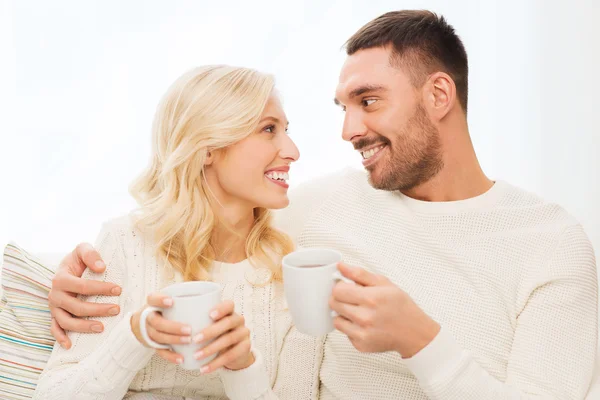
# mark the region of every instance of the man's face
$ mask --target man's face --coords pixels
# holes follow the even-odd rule
[[[342,135],[343,139],[352,143],[355,149],[361,153],[364,166],[370,175],[370,182],[373,187],[384,190],[410,190],[429,180],[439,172],[443,164],[438,130],[431,121],[423,104],[421,90],[413,86],[408,75],[400,68],[389,65],[390,49],[378,47],[359,51],[348,57],[341,71],[335,101],[345,110],[345,116]]]

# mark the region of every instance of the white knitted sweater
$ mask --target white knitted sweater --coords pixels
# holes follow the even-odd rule
[[[35,395],[35,399],[91,399],[114,400],[150,392],[157,397],[142,394],[135,398],[167,398],[160,395],[201,399],[312,399],[318,396],[318,367],[322,356],[321,342],[298,332],[293,328],[284,300],[281,283],[274,283],[261,287],[249,283],[259,281],[261,270],[256,270],[246,261],[236,264],[214,263],[212,270],[213,280],[223,286],[223,299],[233,299],[237,312],[243,315],[251,332],[256,362],[243,371],[221,370],[202,376],[198,371],[188,371],[165,361],[137,341],[130,328],[130,315],[145,305],[147,295],[173,283],[182,281],[181,275],[165,268],[155,258],[155,248],[151,241],[133,227],[130,218],[124,217],[105,224],[95,245],[108,267],[102,275],[86,270],[84,278],[113,282],[121,286],[124,292],[118,297],[92,296],[81,299],[101,303],[114,303],[116,298],[122,312],[116,317],[100,318],[106,329],[100,334],[68,333],[73,345],[68,351],[56,344],[48,364],[40,378]]]
[[[146,295],[173,282],[161,274],[150,244],[123,219],[106,225],[96,245],[109,265],[104,276],[86,276],[116,282],[125,288],[119,299],[123,314],[102,320],[107,328],[103,334],[70,334],[75,347],[67,352],[56,346],[38,387],[38,399],[74,398],[117,399],[126,394],[144,391],[208,399],[224,399],[223,385],[231,399],[275,398],[286,399],[394,399],[417,400],[583,399],[591,380],[598,336],[596,267],[592,248],[580,225],[562,209],[501,181],[482,196],[464,201],[444,203],[420,202],[399,194],[371,189],[363,172],[349,170],[305,184],[293,192],[291,206],[278,213],[277,223],[303,247],[332,247],[343,252],[344,261],[387,276],[442,325],[442,331],[432,343],[408,361],[394,353],[364,354],[357,352],[345,336],[334,331],[324,343],[296,332],[284,310],[281,285],[253,288],[244,275],[249,265],[215,266],[215,280],[225,285],[224,298],[233,298],[239,311],[249,320],[258,361],[245,371],[214,373],[203,377],[165,362],[140,345],[131,333],[127,315],[143,306]],[[94,297],[92,301],[113,302],[114,298]]]
[[[397,353],[363,354],[354,349],[347,337],[338,332],[329,334],[325,343],[323,361],[320,372],[321,399],[488,400],[511,399],[583,399],[592,379],[598,334],[597,307],[598,293],[594,253],[589,241],[579,224],[560,207],[501,181],[481,196],[463,201],[434,203],[415,200],[398,193],[374,190],[368,183],[366,174],[361,171],[347,170],[301,186],[293,194],[290,207],[279,214],[278,225],[293,236],[301,247],[330,247],[341,251],[346,262],[386,276],[412,297],[428,314],[442,325],[442,331],[431,344],[409,360],[402,360]]]

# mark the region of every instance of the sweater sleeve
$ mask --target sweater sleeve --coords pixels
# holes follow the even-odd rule
[[[251,350],[255,358],[255,362],[247,368],[240,370],[229,370],[224,368],[219,370],[219,374],[228,398],[231,400],[263,400],[278,399],[272,391],[268,376],[261,353],[255,349]]]
[[[316,338],[300,333],[291,322],[290,316],[286,314],[288,329],[283,338],[283,342],[276,361],[276,371],[274,383],[272,388],[263,357],[257,350],[253,349],[256,360],[254,364],[243,370],[233,371],[224,369],[220,370],[220,376],[229,400],[317,400],[319,396],[319,372],[322,360],[324,337]]]
[[[101,303],[117,303],[120,307],[120,315],[113,317],[96,318],[106,327],[102,333],[94,334],[68,332],[73,345],[71,349],[65,350],[59,344],[55,344],[51,357],[39,381],[34,398],[47,400],[66,399],[100,399],[105,400],[121,398],[125,395],[131,382],[139,370],[146,365],[154,353],[153,349],[146,348],[136,340],[130,326],[131,306],[132,302],[127,300],[129,296],[125,279],[127,275],[122,239],[117,230],[106,224],[97,238],[96,247],[107,266],[104,273],[98,275],[87,269],[83,278],[115,283],[123,288],[122,293],[119,297],[97,296],[79,296],[82,301]]]
[[[316,400],[319,398],[320,379],[320,370],[323,358],[323,353],[325,336],[316,338],[299,332],[293,324],[284,339],[283,346],[279,358],[277,375],[273,390],[277,395],[279,399]]]
[[[584,399],[591,383],[595,359],[598,334],[598,289],[596,268],[593,248],[580,226],[568,229],[544,270],[545,277],[533,288],[518,315],[511,354],[508,361],[506,382],[500,382],[477,363],[473,356],[459,346],[444,328],[430,344],[415,356],[407,360],[407,364],[430,399],[435,400],[457,400],[544,399],[569,400]]]

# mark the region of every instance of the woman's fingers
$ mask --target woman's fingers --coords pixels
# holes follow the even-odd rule
[[[157,349],[156,352],[160,357],[171,363],[180,364],[183,362],[183,356],[180,354],[176,353],[171,350],[165,349]]]
[[[217,321],[229,315],[234,313],[234,302],[230,300],[226,300],[217,305],[214,309],[211,310],[210,315],[213,321]]]
[[[154,292],[147,296],[147,304],[151,306],[162,308],[170,308],[173,304],[173,299],[170,297],[162,293],[158,292]]]
[[[155,342],[161,344],[187,344],[191,343],[191,337],[189,336],[172,335],[158,331],[149,325],[147,328],[149,338]]]
[[[191,328],[189,325],[165,319],[162,315],[156,312],[148,314],[147,322],[148,326],[153,328],[158,331],[168,334],[184,336],[191,336]]]
[[[211,340],[218,337],[224,333],[235,329],[239,326],[243,326],[245,323],[244,317],[238,314],[232,314],[220,319],[209,326],[202,331],[194,337],[194,343],[200,343],[206,341]]]
[[[228,333],[221,336],[217,339],[194,354],[196,359],[201,359],[205,358],[229,348],[234,346],[250,337],[250,333],[249,329],[244,326],[241,326],[236,329]]]
[[[251,351],[251,343],[249,338],[243,341],[223,352],[221,354],[208,364],[202,367],[200,371],[204,374],[214,371],[220,368],[233,363],[237,360],[242,359],[248,357]],[[253,360],[250,362],[254,362]]]

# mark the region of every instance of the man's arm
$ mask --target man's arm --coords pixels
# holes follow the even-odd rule
[[[126,301],[130,297],[126,292],[128,286],[125,282],[128,278],[126,257],[124,252],[121,231],[117,225],[105,224],[98,236],[97,245],[100,253],[104,256],[110,272],[95,273],[88,269],[83,273],[84,277],[123,286],[123,293],[116,298],[121,310],[120,314],[114,317],[102,319],[107,329],[98,334],[77,333],[69,332],[73,345],[69,351],[55,344],[52,354],[39,379],[33,399],[55,400],[68,399],[120,399],[125,395],[131,382],[139,370],[145,366],[154,353],[154,349],[145,347],[136,337],[131,326],[131,314],[142,305]],[[93,301],[97,303],[107,303],[107,297],[100,295],[91,295],[80,298],[85,301]]]
[[[384,277],[356,268],[341,265],[340,272],[360,285],[353,285],[341,282],[336,285],[330,304],[339,315],[335,321],[336,328],[346,334],[357,349],[364,352],[396,351],[406,358],[405,362],[431,400],[499,399],[535,399],[580,400],[584,398],[592,381],[598,336],[598,289],[596,268],[593,249],[580,226],[568,230],[549,261],[544,275],[531,290],[518,315],[505,382],[500,381],[483,368],[468,351],[459,345],[443,326],[436,335],[436,324],[401,290]]]
[[[54,337],[64,348],[69,349],[72,344],[65,331],[71,331],[85,333],[101,333],[104,329],[103,323],[97,321],[85,319],[83,317],[104,317],[118,315],[120,311],[118,304],[105,304],[86,302],[77,298],[78,295],[93,296],[93,295],[118,296],[121,292],[121,287],[113,283],[94,280],[83,279],[82,275],[87,268],[96,273],[103,273],[106,267],[100,255],[90,244],[81,243],[63,259],[53,279],[49,299],[52,321],[51,332]]]

